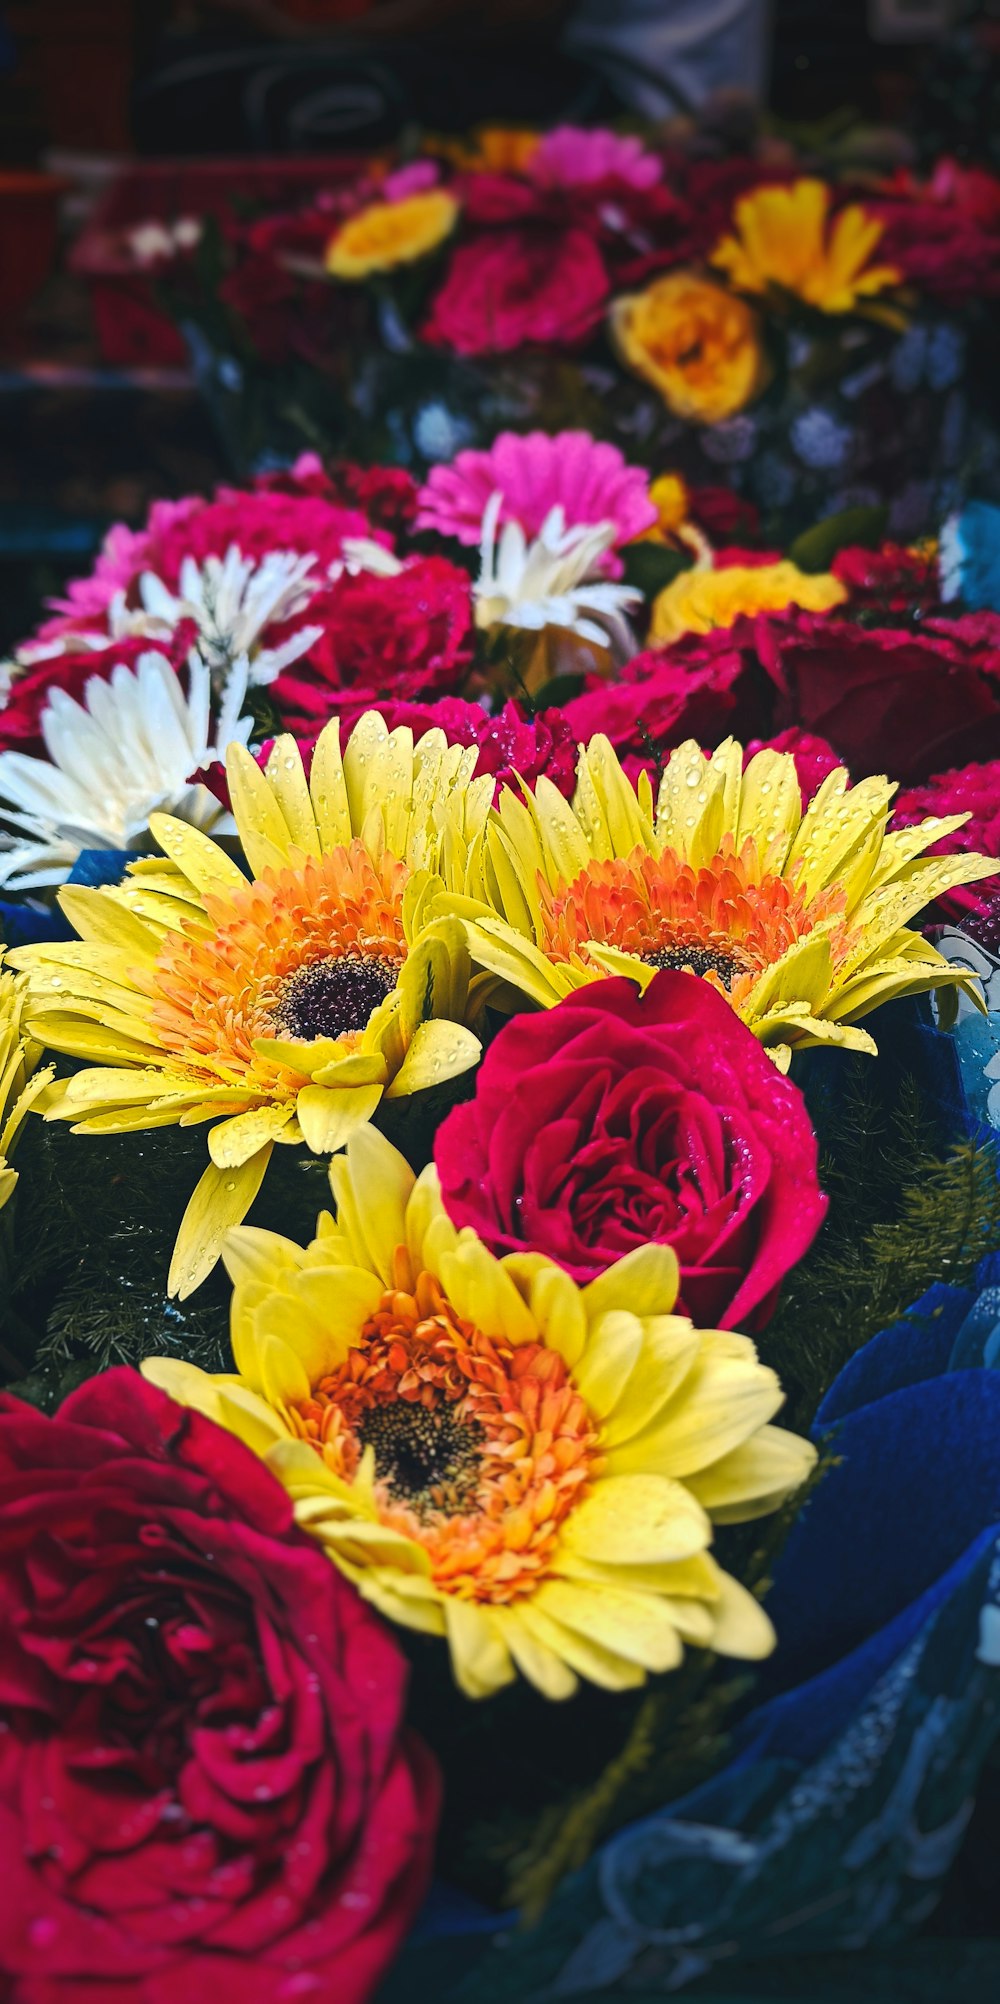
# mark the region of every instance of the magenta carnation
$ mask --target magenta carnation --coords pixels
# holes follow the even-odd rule
[[[591,235],[583,229],[509,228],[496,230],[459,247],[453,255],[443,285],[433,301],[423,339],[466,356],[504,352],[533,344],[572,347],[587,339],[599,322],[609,291],[608,273]]]
[[[471,546],[480,542],[484,509],[495,491],[503,495],[499,522],[517,521],[529,539],[537,536],[552,507],[561,506],[567,526],[614,522],[617,544],[631,541],[658,520],[656,506],[649,500],[647,472],[628,464],[616,446],[596,440],[586,431],[565,431],[552,435],[538,430],[525,435],[501,432],[489,450],[465,450],[449,465],[435,465],[420,493],[416,528],[436,531]]]
[[[624,136],[605,128],[590,129],[564,125],[551,130],[542,139],[528,169],[532,179],[542,186],[564,188],[617,182],[635,189],[649,189],[663,178],[663,162],[648,150],[636,135]]]

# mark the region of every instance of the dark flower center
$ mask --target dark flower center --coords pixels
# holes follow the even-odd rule
[[[395,963],[358,953],[349,953],[305,964],[286,979],[271,1013],[281,1033],[295,1040],[308,1041],[364,1030],[377,1006],[395,989],[398,971]]]
[[[445,1407],[429,1408],[419,1403],[399,1402],[374,1407],[366,1412],[356,1430],[361,1443],[374,1449],[377,1479],[421,1519],[439,1510],[458,1515],[474,1506],[481,1475],[482,1428],[475,1421],[458,1419]]]
[[[736,975],[744,970],[742,963],[736,956],[711,947],[694,945],[678,945],[645,950],[638,956],[647,964],[659,969],[687,970],[701,977],[712,971],[719,977],[728,992]]]

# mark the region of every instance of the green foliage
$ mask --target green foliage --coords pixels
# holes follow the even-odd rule
[[[641,591],[647,599],[652,600],[682,572],[692,567],[693,559],[690,551],[673,549],[653,541],[637,541],[627,546],[622,553],[625,582]]]
[[[884,535],[887,516],[885,508],[880,506],[860,506],[841,511],[824,519],[798,536],[789,546],[787,556],[803,572],[817,574],[827,572],[838,552],[845,547],[857,545],[872,548],[878,547]]]

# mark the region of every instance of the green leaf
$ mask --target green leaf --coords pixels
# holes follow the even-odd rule
[[[625,583],[641,591],[647,599],[653,599],[682,572],[692,567],[693,559],[690,553],[669,548],[655,542],[637,542],[625,547],[622,553]]]
[[[888,512],[884,506],[862,506],[844,510],[826,518],[796,538],[788,549],[787,556],[802,571],[809,574],[823,573],[829,570],[833,560],[840,550],[849,546],[878,547],[884,536]]]

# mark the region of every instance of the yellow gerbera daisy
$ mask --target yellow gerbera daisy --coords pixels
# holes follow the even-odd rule
[[[30,1031],[51,1049],[93,1062],[60,1085],[46,1113],[87,1134],[212,1121],[208,1166],[182,1220],[168,1283],[171,1292],[187,1296],[214,1267],[225,1231],[241,1221],[257,1194],[274,1142],[305,1142],[315,1153],[335,1150],[388,1096],[403,1096],[462,1072],[477,1061],[481,1045],[464,1020],[476,1011],[464,931],[455,919],[428,921],[428,906],[464,862],[470,841],[481,834],[492,794],[493,778],[472,779],[476,748],[449,747],[441,731],[429,732],[415,748],[410,730],[388,731],[381,716],[369,711],[358,724],[342,757],[336,720],[327,726],[316,743],[309,784],[293,738],[278,738],[263,773],[243,746],[230,746],[227,768],[235,820],[253,880],[211,839],[171,816],[152,815],[150,828],[169,860],[142,859],[117,888],[66,887],[59,899],[83,941],[22,948],[12,957],[30,976]]]
[[[860,204],[847,205],[831,222],[831,191],[824,182],[806,176],[790,186],[766,186],[739,197],[733,211],[734,232],[723,237],[710,258],[713,265],[724,268],[736,289],[758,295],[775,286],[826,313],[841,314],[854,310],[862,300],[900,283],[901,274],[895,267],[868,263],[883,233],[884,225]]]
[[[843,584],[831,574],[807,574],[787,559],[757,566],[700,564],[679,574],[658,595],[653,603],[649,639],[653,645],[666,645],[689,633],[700,633],[732,625],[738,616],[785,610],[791,605],[822,613],[845,601],[849,594]]]
[[[12,1195],[18,1179],[17,1171],[10,1166],[9,1158],[24,1120],[31,1108],[43,1102],[52,1076],[52,1068],[36,1070],[42,1053],[40,1045],[31,1039],[23,1025],[28,983],[2,966],[3,954],[0,950],[0,1210]]]
[[[338,1221],[324,1214],[308,1248],[249,1227],[230,1234],[225,1255],[233,1281],[232,1340],[238,1376],[215,1378],[179,1361],[158,1357],[142,1367],[154,1382],[231,1430],[261,1455],[294,1499],[296,1517],[368,1599],[393,1621],[448,1638],[458,1682],[470,1697],[486,1696],[520,1671],[552,1699],[571,1695],[579,1676],[617,1690],[678,1664],[684,1640],[744,1658],[768,1654],[774,1633],[758,1603],[710,1557],[711,1520],[736,1523],[765,1513],[800,1485],[816,1459],[809,1443],[769,1424],[784,1395],[746,1336],[699,1330],[672,1312],[679,1288],[676,1256],[665,1245],[642,1246],[583,1289],[541,1254],[493,1257],[470,1228],[456,1230],[444,1210],[433,1166],[416,1179],[402,1156],[373,1128],[364,1128],[329,1168]]]
[[[436,249],[453,230],[459,214],[459,203],[446,189],[434,188],[399,200],[374,202],[343,223],[328,244],[324,257],[325,269],[338,279],[355,281],[418,259]]]
[[[709,758],[691,740],[670,754],[655,801],[646,775],[634,790],[607,739],[598,735],[580,750],[576,791],[570,804],[545,777],[522,800],[507,790],[470,857],[465,893],[443,901],[466,920],[473,959],[505,985],[544,1007],[603,974],[626,974],[645,987],[659,967],[685,968],[711,980],[786,1068],[792,1046],[829,1041],[874,1053],[872,1037],[852,1025],[885,999],[952,985],[980,999],[976,985],[906,923],[948,888],[997,873],[997,862],[981,855],[923,856],[928,844],[965,822],[966,815],[928,820],[904,831],[886,834],[893,784],[870,777],[852,788],[842,767],[827,776],[804,816],[792,755],[762,750],[743,771],[743,748],[729,739]]]

